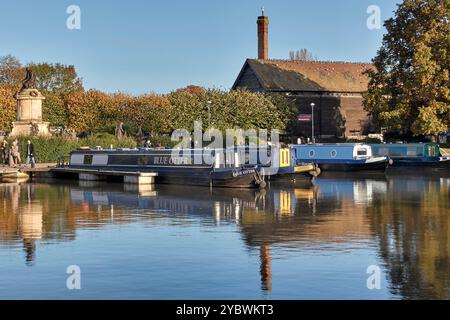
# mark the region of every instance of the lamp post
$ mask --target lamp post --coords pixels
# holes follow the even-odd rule
[[[212,101],[208,100],[207,102],[208,114],[208,129],[210,128],[211,124],[211,107]]]
[[[314,130],[314,111],[315,103],[312,103],[310,104],[311,108],[312,111],[311,112],[312,118],[311,116],[312,128],[312,141],[313,145],[315,143]]]

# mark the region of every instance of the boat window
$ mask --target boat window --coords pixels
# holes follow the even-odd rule
[[[407,156],[417,156],[417,148],[415,147],[408,147],[407,152]]]
[[[93,155],[85,155],[83,160],[83,164],[86,165],[91,165],[93,161]]]
[[[357,151],[357,155],[360,156],[366,156],[367,154],[367,149],[363,148],[364,149],[358,149]]]
[[[429,146],[429,156],[432,157],[436,156],[436,152],[434,151],[436,151],[434,147],[435,146]]]
[[[315,156],[315,151],[314,150],[310,150],[309,153],[309,157],[311,157],[311,158]]]
[[[407,156],[423,156],[423,148],[421,147],[408,147],[407,150]]]
[[[337,155],[337,151],[336,150],[332,150],[330,154],[332,158],[335,158]]]
[[[138,163],[138,156],[136,155],[110,155],[108,158],[108,164],[111,165],[137,165]],[[145,161],[142,159],[140,159],[140,161]]]

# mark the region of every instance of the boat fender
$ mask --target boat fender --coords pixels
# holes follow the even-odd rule
[[[316,168],[315,169],[315,170],[309,172],[310,175],[314,177],[318,177],[321,173],[321,169],[318,167]]]
[[[259,181],[258,185],[260,189],[264,189],[266,186],[267,185],[265,181],[264,180],[260,180],[262,181]]]
[[[255,170],[254,178],[255,180],[255,184],[260,187],[258,188],[264,189],[266,186],[266,182],[265,182],[263,177],[259,174],[259,172]]]
[[[393,165],[394,164],[394,160],[393,159],[389,159],[388,163],[390,164],[388,165]]]

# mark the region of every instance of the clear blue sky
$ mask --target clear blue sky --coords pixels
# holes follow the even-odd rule
[[[228,89],[233,83],[247,57],[254,58],[257,54],[256,19],[263,5],[270,20],[269,31],[269,58],[287,58],[290,50],[308,48],[320,60],[370,61],[376,53],[385,30],[370,30],[366,27],[367,7],[374,4],[380,7],[383,21],[391,16],[398,0],[225,0],[221,1],[211,0],[167,0],[163,1],[135,0],[124,1],[88,0],[28,0],[12,1],[0,0],[0,55],[11,54],[19,58],[23,63],[34,62],[58,62],[75,65],[86,88],[95,88],[110,92],[121,91],[137,94],[153,91],[163,93],[191,84]],[[75,4],[81,8],[81,30],[70,30],[66,28],[67,6]]]

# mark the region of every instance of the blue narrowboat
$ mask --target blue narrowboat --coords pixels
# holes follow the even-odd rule
[[[165,184],[193,185],[204,186],[241,188],[264,187],[265,183],[258,173],[255,168],[246,167],[242,165],[244,159],[239,159],[239,154],[232,150],[216,149],[212,150],[200,149],[151,149],[147,148],[133,149],[97,149],[84,148],[71,152],[68,169],[78,169],[118,171],[123,172],[151,172],[156,173],[155,182]]]
[[[308,145],[293,145],[297,162],[302,163],[314,163],[318,164],[319,168],[324,171],[338,171],[342,172],[353,171],[384,171],[390,163],[390,160],[388,156],[373,156],[372,149],[369,145],[361,144],[310,144]]]
[[[375,144],[371,145],[374,154],[378,156],[387,156],[394,160],[393,167],[419,167],[442,168],[450,168],[450,155],[446,154],[443,150],[441,150],[438,144],[430,143],[398,144]]]

